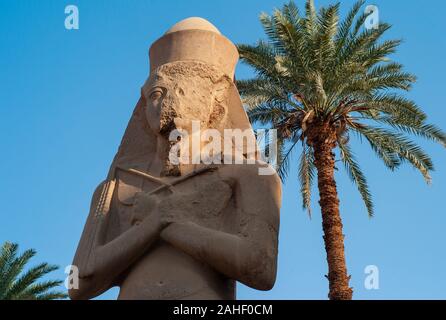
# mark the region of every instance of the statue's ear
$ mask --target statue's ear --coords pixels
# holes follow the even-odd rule
[[[208,124],[209,128],[218,128],[226,125],[228,112],[227,98],[228,96],[228,90],[230,86],[230,82],[226,76],[225,77],[221,77],[219,81],[214,85],[213,92],[213,98],[212,109],[209,118],[209,122]]]

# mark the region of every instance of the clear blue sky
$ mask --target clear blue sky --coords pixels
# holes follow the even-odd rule
[[[0,192],[1,206],[0,241],[17,241],[23,249],[31,247],[37,249],[38,255],[32,262],[47,261],[63,267],[52,276],[64,277],[63,268],[71,263],[87,214],[92,193],[97,184],[104,179],[148,73],[148,46],[174,23],[189,16],[200,16],[212,21],[231,41],[252,43],[264,36],[258,20],[260,11],[270,12],[284,3],[280,0],[216,1],[83,0],[1,0],[0,5]],[[427,186],[419,174],[409,167],[404,167],[391,175],[366,146],[357,145],[357,155],[367,176],[376,204],[376,218],[369,219],[358,194],[342,169],[337,175],[341,201],[341,211],[345,226],[347,262],[356,299],[429,298],[446,298],[446,204],[446,150],[424,141],[423,145],[432,156],[437,169],[433,174],[433,186]],[[368,4],[378,4],[381,19],[394,24],[389,36],[404,39],[404,43],[394,57],[420,78],[409,96],[422,106],[434,123],[446,130],[445,85],[446,63],[444,58],[446,49],[444,17],[446,1],[392,1],[376,0]],[[263,293],[239,285],[238,297],[244,299],[325,299],[327,295],[326,264],[317,196],[313,203],[313,220],[302,209],[296,178],[296,162],[283,191],[278,278],[273,290]],[[64,7],[69,4],[77,4],[80,11],[80,29],[68,31],[64,27]],[[364,286],[364,267],[375,264],[380,269],[380,290],[366,290]],[[246,66],[238,65],[237,78],[251,77],[252,73]],[[117,290],[112,290],[101,297],[115,298]],[[343,13],[354,1],[342,1]],[[317,6],[332,2],[319,0]],[[298,5],[302,7],[305,0],[297,0]]]

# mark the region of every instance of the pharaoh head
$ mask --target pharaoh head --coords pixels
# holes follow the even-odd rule
[[[202,18],[189,18],[176,24],[151,46],[149,53],[150,59],[150,75],[142,88],[140,101],[136,107],[125,133],[119,150],[112,167],[123,164],[145,170],[156,152],[160,152],[160,139],[167,139],[173,130],[184,130],[192,133],[192,122],[199,123],[201,129],[215,129],[221,132],[225,129],[231,128],[243,130],[249,129],[253,138],[252,130],[233,80],[234,76],[235,66],[238,60],[238,53],[236,47],[211,24]],[[169,151],[166,147],[165,156],[167,161]]]
[[[191,121],[199,121],[202,128],[210,128],[221,129],[225,127],[228,110],[227,96],[232,83],[231,79],[217,68],[211,65],[198,61],[179,61],[165,64],[156,68],[142,89],[143,98],[146,102],[145,111],[146,118],[151,130],[155,133],[166,136],[175,129],[183,129],[191,131]]]

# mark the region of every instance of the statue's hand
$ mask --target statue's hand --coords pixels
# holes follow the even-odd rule
[[[192,190],[176,190],[169,195],[152,194],[143,192],[136,195],[136,199],[134,205],[134,210],[132,218],[132,225],[149,218],[154,219],[158,219],[162,229],[170,223],[195,222],[202,225],[214,225],[220,221],[220,214],[227,205],[232,195],[232,189],[226,182],[220,181],[212,181],[212,183],[203,183]]]
[[[144,221],[150,220],[149,222],[160,230],[166,226],[167,222],[161,216],[159,208],[160,200],[157,195],[151,195],[145,192],[141,192],[136,195],[131,219],[131,225],[137,225]]]
[[[158,225],[161,229],[173,222],[179,222],[185,220],[186,216],[184,200],[181,196],[179,198],[176,194],[161,198],[159,195],[150,194],[145,192],[141,192],[136,195],[133,206],[133,210],[131,220],[131,225],[137,225],[144,220],[150,219],[154,224]]]
[[[160,200],[158,204],[158,210],[160,214],[160,218],[162,222],[165,226],[171,223],[176,222],[181,222],[190,220],[193,213],[189,209],[187,205],[185,205],[184,200],[185,200],[182,194],[173,194],[169,196]]]

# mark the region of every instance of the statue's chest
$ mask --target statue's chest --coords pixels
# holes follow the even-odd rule
[[[179,220],[186,221],[192,221],[205,226],[220,227],[224,224],[227,218],[225,212],[228,207],[231,207],[231,203],[233,191],[230,183],[222,179],[217,172],[208,172],[177,182],[175,181],[182,178],[167,178],[159,181],[155,181],[127,172],[119,172],[116,177],[117,186],[115,196],[115,203],[118,209],[119,223],[122,228],[126,229],[132,225],[135,219],[134,214],[135,203],[138,197],[149,194],[158,200],[158,209],[163,214],[170,214],[174,213]],[[142,208],[148,213],[154,208]],[[165,185],[177,183],[170,187]]]

